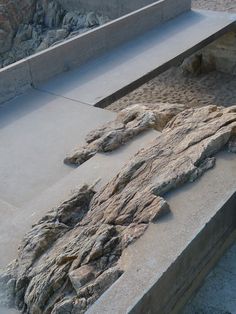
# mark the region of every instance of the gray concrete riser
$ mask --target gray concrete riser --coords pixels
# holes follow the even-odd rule
[[[148,309],[149,313],[162,314],[167,314],[176,313],[175,309],[184,297],[193,282],[197,279],[199,275],[211,261],[233,232],[236,226],[235,215],[236,193],[235,193],[203,229],[182,253],[173,263],[160,280],[152,287],[129,313],[136,314],[142,314]]]

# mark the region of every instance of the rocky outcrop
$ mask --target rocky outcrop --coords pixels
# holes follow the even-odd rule
[[[102,24],[108,21],[108,18],[94,12],[86,12],[86,10],[67,12],[57,0],[23,0],[11,1],[1,0],[0,5],[0,68],[46,48],[71,36],[77,35],[89,29]]]
[[[67,164],[79,165],[94,156],[98,152],[109,152],[121,146],[139,134],[151,128],[160,131],[164,128],[168,121],[169,121],[177,114],[185,109],[185,105],[162,103],[154,103],[152,104],[148,103],[146,104],[139,104],[133,105],[122,110],[118,113],[115,120],[106,124],[103,126],[89,133],[86,138],[86,145],[82,147],[78,147],[65,158],[64,162]]]
[[[29,22],[32,18],[35,11],[35,6],[36,0],[15,0],[17,1],[9,0],[1,0],[0,3],[0,54],[8,51],[11,47],[14,35],[15,35],[20,24],[24,24]]]
[[[94,189],[86,186],[79,190],[74,197],[49,213],[39,221],[25,237],[19,249],[18,257],[0,277],[2,292],[8,305],[15,306],[24,313],[36,314],[41,313],[83,313],[110,285],[120,277],[123,271],[119,264],[119,259],[124,249],[131,243],[141,236],[151,222],[155,222],[163,215],[169,212],[169,207],[164,198],[166,193],[185,183],[194,181],[206,171],[214,166],[215,162],[214,154],[225,146],[229,144],[229,148],[235,147],[236,131],[236,106],[228,108],[210,106],[196,109],[188,109],[181,112],[174,117],[167,123],[162,132],[147,148],[140,151],[134,157],[100,192],[95,193]]]
[[[202,73],[208,73],[214,71],[218,71],[234,75],[236,75],[236,31],[230,31],[208,45],[195,54],[185,59],[181,66],[184,74],[198,75]]]

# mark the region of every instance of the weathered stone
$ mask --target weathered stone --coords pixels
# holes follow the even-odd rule
[[[189,74],[194,75],[199,75],[202,71],[202,54],[199,52],[193,55],[192,55],[184,60],[181,66],[181,68],[184,74],[187,75]]]
[[[93,27],[99,25],[99,21],[96,14],[93,12],[89,12],[86,18],[86,22],[85,23],[86,27]]]
[[[0,6],[0,54],[8,51],[11,47],[13,38],[17,31],[20,24],[27,24],[32,18],[34,13],[36,0],[16,0],[14,1],[2,0]]]
[[[90,265],[85,265],[77,269],[76,269],[70,272],[69,275],[71,281],[75,289],[79,294],[79,289],[90,281],[94,279],[95,278],[94,267],[93,267]]]
[[[80,33],[89,29],[107,22],[107,18],[93,12],[79,11],[75,11],[67,12],[63,7],[58,0],[24,0],[10,1],[2,0],[0,7],[0,67],[6,66],[36,52],[41,51],[64,39],[75,35],[75,32]]]
[[[181,66],[184,74],[198,75],[202,73],[208,73],[214,71],[218,71],[230,74],[236,75],[236,31],[230,31],[202,49],[195,54],[185,59]]]
[[[155,104],[141,104],[133,105],[119,112],[115,120],[106,124],[103,126],[89,133],[86,138],[87,144],[74,150],[71,154],[66,157],[64,161],[65,163],[79,165],[94,156],[98,152],[106,152],[114,150],[127,142],[139,134],[151,128],[161,131],[172,117],[186,108],[180,104],[157,103]]]
[[[170,120],[149,147],[138,152],[126,166],[99,192],[95,193],[92,189],[85,186],[76,193],[71,199],[49,213],[39,221],[25,237],[19,249],[17,260],[9,266],[5,273],[0,276],[0,281],[6,304],[13,304],[24,313],[78,313],[84,313],[89,306],[122,274],[119,263],[120,257],[125,248],[143,234],[151,222],[155,222],[164,214],[169,213],[169,207],[164,198],[166,193],[188,182],[194,181],[206,171],[214,166],[216,153],[234,140],[236,136],[236,106],[229,108],[210,106],[201,108],[184,110]],[[153,118],[148,123],[154,125]],[[144,116],[147,111],[142,108]],[[90,136],[91,142],[94,137]]]

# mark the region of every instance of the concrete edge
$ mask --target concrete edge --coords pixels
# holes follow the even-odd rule
[[[236,198],[236,191],[221,208],[217,212],[215,216],[211,219],[182,253],[170,266],[158,281],[144,293],[138,302],[131,308],[126,313],[133,314],[152,313],[161,314],[175,314],[180,313],[182,308],[187,302],[191,296],[200,286],[204,278],[220,258],[235,238],[236,218],[235,214]]]
[[[23,92],[32,85],[36,86],[54,76],[63,72],[79,66],[91,59],[97,57],[103,53],[160,24],[186,11],[190,10],[191,6],[191,0],[160,0],[153,3],[92,30],[61,43],[54,46],[27,58],[21,60],[0,70],[0,103],[4,102]]]
[[[221,258],[234,243],[235,243],[236,239],[236,230],[234,230],[221,244],[220,242],[214,256],[211,259],[200,272],[197,277],[191,284],[188,289],[185,293],[183,297],[176,303],[172,311],[173,314],[176,314],[181,313],[185,306],[188,302],[196,293],[201,287],[206,277],[209,273],[216,265]]]
[[[216,40],[227,32],[235,28],[236,30],[236,18],[228,25],[199,43],[198,43],[183,53],[170,60],[161,66],[146,74],[138,79],[134,81],[130,84],[118,90],[114,93],[102,99],[95,104],[94,105],[95,107],[104,108],[111,104],[111,103],[116,101],[138,88],[147,82],[153,79],[160,74],[166,71],[170,68],[174,66],[180,65],[184,60],[186,58],[190,56],[194,53]],[[203,10],[193,10],[196,11],[205,11]]]

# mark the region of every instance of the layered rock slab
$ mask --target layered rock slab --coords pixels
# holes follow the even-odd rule
[[[67,164],[80,165],[92,157],[99,152],[107,152],[115,150],[139,134],[149,129],[153,129],[160,131],[164,128],[168,121],[180,112],[187,108],[186,106],[179,104],[157,103],[148,103],[146,104],[136,104],[122,110],[118,113],[115,120],[104,125],[90,132],[86,138],[86,146],[78,147],[65,158],[64,162]]]
[[[119,263],[120,256],[125,248],[143,234],[150,222],[154,222],[170,210],[164,198],[165,193],[187,182],[195,180],[207,170],[213,167],[215,162],[214,154],[228,144],[230,148],[234,147],[236,132],[236,106],[229,108],[211,106],[196,109],[188,109],[178,114],[168,122],[160,135],[146,148],[137,153],[131,161],[99,192],[95,193],[94,188],[83,187],[76,195],[40,220],[25,237],[19,250],[18,259],[12,263],[1,277],[1,284],[5,293],[6,303],[17,306],[23,313],[83,313],[122,273]]]

